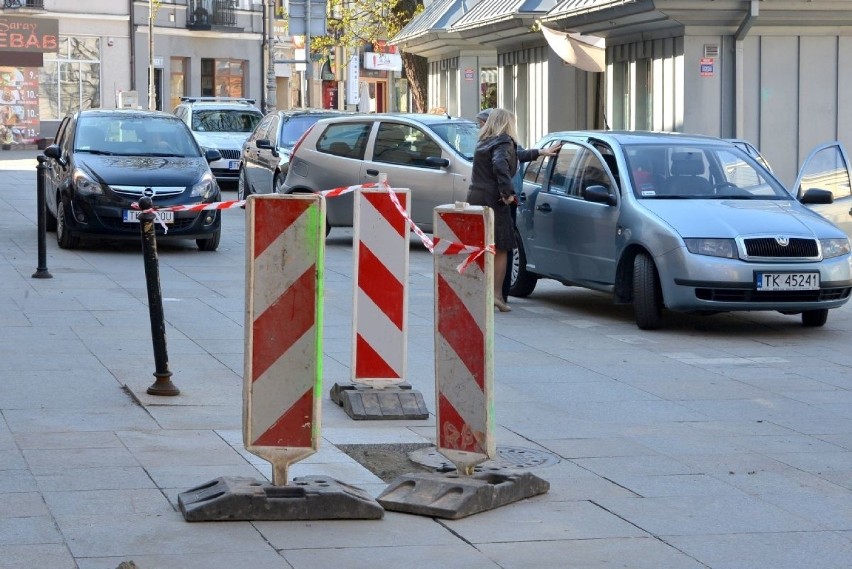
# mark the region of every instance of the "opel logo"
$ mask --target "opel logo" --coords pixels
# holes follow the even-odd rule
[[[147,197],[153,197],[155,193],[153,189],[149,187],[148,187],[143,190],[143,195]]]
[[[775,239],[779,246],[785,247],[788,246],[790,241],[788,237],[782,236],[776,236]]]

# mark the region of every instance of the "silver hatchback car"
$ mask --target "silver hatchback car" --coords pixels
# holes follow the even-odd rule
[[[846,304],[852,291],[852,259],[849,239],[840,229],[804,205],[825,200],[825,189],[809,189],[797,201],[768,170],[735,145],[717,138],[646,132],[555,132],[540,140],[538,147],[562,143],[558,156],[531,162],[524,171],[517,220],[519,244],[510,292],[517,297],[532,294],[538,278],[553,278],[563,283],[612,293],[617,303],[633,303],[636,322],[641,329],[655,329],[662,325],[662,309],[709,314],[728,311],[779,311],[786,314],[800,314],[804,326],[821,326],[826,322],[828,310]]]
[[[318,192],[341,187],[377,182],[381,173],[387,174],[388,182],[392,187],[411,189],[411,217],[423,231],[432,231],[433,210],[436,206],[465,200],[469,184],[473,154],[479,132],[478,125],[470,120],[430,114],[370,114],[329,118],[318,121],[293,148],[285,181],[279,193]],[[327,221],[329,227],[353,225],[353,197],[351,193],[330,199],[327,204]]]

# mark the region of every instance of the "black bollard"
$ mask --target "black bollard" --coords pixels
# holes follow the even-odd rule
[[[181,392],[171,381],[172,374],[168,368],[164,315],[160,285],[154,225],[156,216],[151,210],[153,203],[149,197],[142,197],[139,201],[139,207],[144,212],[139,215],[149,308],[155,363],[155,383],[148,387],[147,393],[153,395],[174,396]]]
[[[38,261],[37,269],[31,278],[53,278],[46,267],[46,220],[45,179],[47,168],[46,162],[47,158],[43,155],[37,155],[37,217]]]

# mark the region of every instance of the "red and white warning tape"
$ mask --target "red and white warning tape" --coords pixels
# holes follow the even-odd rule
[[[408,214],[387,182],[378,182],[334,188],[319,193],[326,198],[332,198],[361,189],[371,189],[380,188],[387,189],[392,202],[409,225],[412,231],[419,237],[423,244],[432,254],[453,255],[467,255],[464,261],[457,266],[457,270],[462,273],[479,257],[485,253],[495,253],[495,248],[493,244],[489,245],[484,248],[469,246],[461,243],[438,239],[432,239],[417,226]],[[141,213],[155,213],[155,219],[167,233],[167,226],[158,213],[164,211],[201,211],[230,209],[244,207],[246,200],[227,201],[197,204],[193,205],[179,205],[145,210]],[[132,203],[131,207],[139,209],[138,203]]]

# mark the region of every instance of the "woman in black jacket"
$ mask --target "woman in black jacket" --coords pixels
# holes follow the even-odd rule
[[[498,107],[490,112],[480,134],[473,160],[471,182],[467,198],[469,204],[487,206],[494,210],[494,243],[495,247],[494,268],[494,305],[503,313],[511,310],[502,295],[502,285],[506,272],[508,251],[515,247],[514,229],[509,206],[516,200],[512,179],[518,169],[519,161],[528,161],[536,159],[540,155],[554,156],[559,148],[519,150],[517,144],[517,130],[514,113]]]

